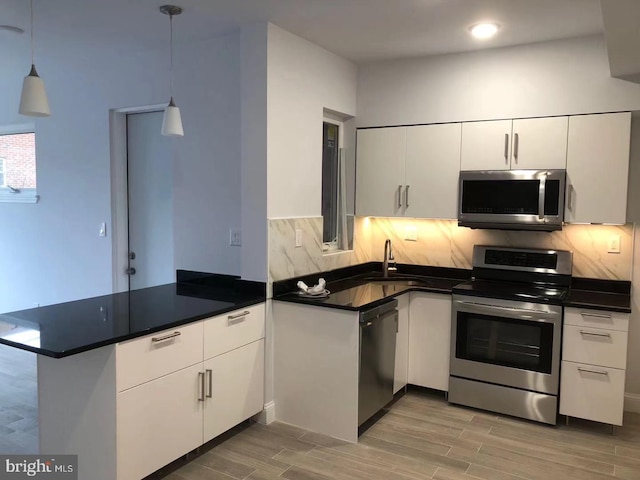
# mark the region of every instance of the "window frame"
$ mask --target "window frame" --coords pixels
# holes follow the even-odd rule
[[[37,154],[36,156],[36,188],[21,188],[18,192],[14,192],[6,185],[0,185],[0,203],[37,203],[40,197],[37,193]],[[25,124],[0,126],[0,136],[9,135],[33,133],[35,137],[35,123],[27,123]]]
[[[323,124],[328,123],[338,127],[338,146],[337,144],[339,160],[338,163],[339,167],[341,161],[340,157],[343,155],[344,143],[344,122],[325,112],[323,116]],[[327,254],[347,251],[340,248],[339,243],[339,239],[329,242],[324,242],[324,238],[322,238],[322,248],[323,254]],[[340,218],[339,213],[336,217]],[[322,215],[323,220],[324,222],[324,215]]]

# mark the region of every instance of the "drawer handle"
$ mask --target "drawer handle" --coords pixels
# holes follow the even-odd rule
[[[204,372],[198,372],[199,384],[200,390],[198,398],[198,402],[199,401],[205,402],[205,376]]]
[[[212,369],[206,369],[206,371],[208,379],[208,390],[206,396],[208,398],[212,398]]]
[[[157,337],[152,337],[151,341],[154,343],[162,342],[165,341],[181,336],[181,332],[177,331],[163,336]]]
[[[577,367],[578,371],[584,373],[588,373],[597,374],[599,375],[608,376],[608,372],[606,371],[600,371],[582,368],[583,367]]]
[[[228,316],[228,324],[230,325],[232,324],[239,323],[244,320],[246,316],[250,314],[250,311],[244,311],[244,312],[237,314]]]
[[[597,333],[580,330],[580,334],[583,335],[594,336],[596,337],[611,338],[611,334],[609,333]]]
[[[580,312],[582,313],[580,313],[582,317],[590,317],[606,319],[611,320],[612,318],[612,316],[611,315],[603,314],[599,314]]]

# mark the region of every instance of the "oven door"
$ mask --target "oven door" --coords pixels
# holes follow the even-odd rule
[[[450,374],[453,376],[554,395],[558,394],[562,317],[562,310],[560,306],[458,295],[453,295]]]
[[[564,197],[566,174],[564,170],[510,170],[505,171],[464,171],[460,173],[459,186],[459,210],[458,215],[459,225],[474,228],[497,228],[510,229],[553,230],[561,229],[564,216]]]

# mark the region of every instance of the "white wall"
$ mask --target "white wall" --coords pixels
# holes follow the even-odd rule
[[[604,40],[600,37],[584,38],[441,56],[366,64],[359,67],[357,90],[358,126],[374,126],[558,115],[640,109],[640,85],[610,77]]]
[[[33,205],[0,204],[2,268],[0,272],[0,312],[31,307],[36,302],[42,305],[108,293],[112,290],[112,266],[111,236],[98,238],[98,223],[111,221],[111,197],[109,135],[109,109],[162,103],[168,100],[168,65],[166,49],[150,51],[116,51],[108,47],[92,48],[79,44],[73,49],[58,49],[54,40],[40,35],[37,66],[46,83],[52,111],[51,118],[36,120],[38,192],[41,196],[40,203]],[[176,215],[175,256],[177,267],[239,274],[241,249],[228,247],[228,228],[240,225],[239,81],[238,36],[234,35],[193,45],[176,45],[176,99],[182,110],[186,137],[174,140],[175,206]],[[3,59],[3,74],[0,78],[0,125],[25,122],[25,118],[16,114],[21,82],[28,69],[22,49],[13,49],[9,42],[0,48],[0,55]]]
[[[268,217],[308,217],[321,215],[322,120],[324,108],[352,116],[356,114],[356,68],[354,64],[276,26],[269,24],[268,41]]]

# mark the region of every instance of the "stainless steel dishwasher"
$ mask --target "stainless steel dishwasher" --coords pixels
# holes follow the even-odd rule
[[[395,363],[396,336],[398,323],[397,300],[394,299],[374,308],[360,313],[360,344],[358,423],[360,427],[393,399],[393,388]]]

